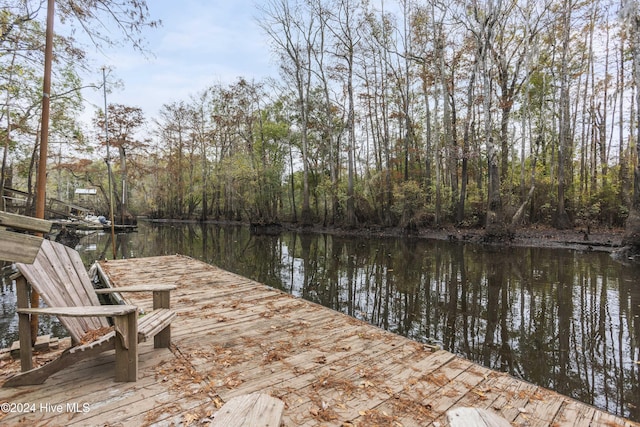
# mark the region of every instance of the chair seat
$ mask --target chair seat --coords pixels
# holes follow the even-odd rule
[[[176,316],[176,313],[169,309],[156,309],[140,318],[138,324],[138,337],[139,342],[146,341],[149,337],[153,337],[169,325]]]

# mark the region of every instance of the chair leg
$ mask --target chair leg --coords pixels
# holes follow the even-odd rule
[[[31,370],[33,368],[32,357],[32,345],[31,318],[29,314],[19,314],[18,316],[20,349],[21,371],[24,372]],[[29,299],[28,284],[23,275],[16,278],[16,286],[17,308],[29,308]]]
[[[137,310],[131,313],[114,318],[116,326],[116,333],[117,335],[115,344],[116,354],[116,366],[115,381],[120,382],[126,381],[131,382],[137,381],[138,363],[138,353],[137,338],[138,334],[137,327]]]
[[[19,333],[20,351],[21,371],[24,372],[31,370],[33,368],[32,355],[32,346],[30,316],[27,314],[19,314]]]
[[[153,291],[153,309],[170,309],[170,291]],[[154,336],[154,348],[169,348],[171,340],[171,334],[170,325],[169,325]]]
[[[154,348],[169,348],[171,341],[171,329],[170,325],[164,329],[154,336]]]

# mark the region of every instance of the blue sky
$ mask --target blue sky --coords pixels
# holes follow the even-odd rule
[[[145,31],[148,48],[154,56],[146,58],[129,46],[95,53],[93,60],[97,74],[86,78],[96,81],[101,79],[99,68],[105,66],[112,69],[113,76],[124,82],[124,89],[117,89],[108,95],[108,102],[140,107],[149,119],[155,116],[162,105],[176,101],[185,100],[212,85],[218,83],[231,83],[241,76],[249,80],[259,80],[275,73],[275,66],[266,40],[255,19],[258,12],[255,6],[256,0],[148,0],[151,17],[163,21],[163,26]],[[93,117],[96,106],[103,108],[104,103],[101,91],[87,90],[83,93],[89,104],[84,114]]]

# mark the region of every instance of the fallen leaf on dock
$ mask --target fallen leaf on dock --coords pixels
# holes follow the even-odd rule
[[[315,363],[321,364],[325,364],[327,361],[326,356],[322,355],[317,357],[314,360]]]
[[[217,409],[221,408],[224,404],[224,402],[220,396],[216,396],[212,399],[214,404]]]
[[[318,419],[322,421],[330,421],[337,420],[338,418],[337,414],[331,409],[327,403],[323,401],[324,402],[316,402],[320,404],[318,405],[311,406],[310,413],[313,417]]]
[[[86,344],[90,342],[94,341],[103,336],[109,333],[115,329],[112,327],[101,327],[103,328],[93,329],[89,331],[81,338],[80,343],[82,344]]]
[[[193,422],[199,419],[200,417],[196,414],[185,414],[183,424],[187,426],[188,426]]]

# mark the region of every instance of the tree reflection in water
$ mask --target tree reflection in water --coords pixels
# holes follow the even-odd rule
[[[136,257],[182,253],[342,312],[421,342],[438,342],[446,349],[478,363],[554,390],[634,420],[640,420],[640,272],[637,267],[620,265],[605,253],[529,248],[486,247],[459,243],[405,239],[381,239],[345,238],[326,235],[285,233],[278,236],[254,236],[247,228],[189,224],[155,225],[140,223],[139,233],[117,236],[119,257]],[[97,250],[83,252],[87,265],[110,245],[107,235],[93,235],[80,242],[86,246],[93,243]]]

